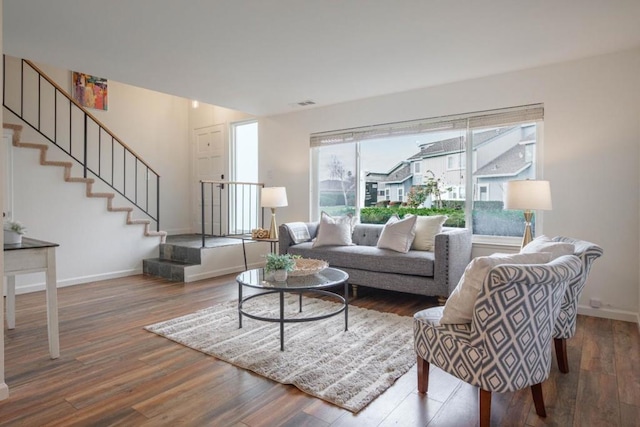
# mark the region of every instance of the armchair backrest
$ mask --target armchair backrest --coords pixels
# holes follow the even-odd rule
[[[599,246],[590,242],[562,236],[553,237],[553,241],[571,243],[575,246],[574,255],[580,259],[581,263],[581,271],[569,284],[561,305],[561,309],[554,327],[554,338],[562,338],[566,339],[571,337],[575,334],[578,303],[592,265],[595,260],[603,255],[603,249]]]
[[[565,255],[545,264],[516,265],[512,264],[497,265],[487,275],[475,305],[471,326],[470,345],[483,353],[484,362],[477,383],[486,390],[500,392],[514,391],[542,382],[548,377],[551,361],[551,351],[550,344],[555,321],[560,309],[561,302],[569,282],[581,271],[581,261],[575,255]]]

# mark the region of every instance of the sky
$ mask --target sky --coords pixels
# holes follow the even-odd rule
[[[427,134],[414,135],[384,138],[362,142],[361,146],[362,166],[363,171],[385,173],[402,161],[420,152],[420,145],[429,142],[460,136],[460,131],[448,132],[435,132]],[[339,144],[323,148],[320,167],[320,180],[329,179],[329,163],[334,153],[342,162],[346,169],[355,172],[355,144]]]

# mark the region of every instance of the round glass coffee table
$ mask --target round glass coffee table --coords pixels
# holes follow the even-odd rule
[[[280,350],[284,351],[284,323],[308,322],[319,320],[334,316],[344,312],[345,318],[345,331],[348,331],[348,273],[335,268],[327,268],[318,273],[304,276],[289,276],[286,281],[280,282],[272,280],[271,275],[264,272],[264,269],[260,268],[246,271],[238,275],[236,279],[238,286],[238,298],[239,328],[242,328],[242,317],[245,316],[257,320],[271,322],[278,322],[280,326]],[[285,318],[284,307],[284,293],[297,293],[299,297],[299,312],[302,312],[302,293],[315,293],[337,299],[341,304],[337,310],[319,316],[295,318]],[[246,301],[274,293],[279,293],[279,317],[269,317],[259,316],[246,311],[242,306]],[[243,286],[263,290],[264,292],[243,297]],[[344,284],[344,296],[327,289]]]

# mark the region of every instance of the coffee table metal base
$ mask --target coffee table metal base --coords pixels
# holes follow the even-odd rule
[[[344,287],[344,296],[333,292],[317,289],[310,289],[293,291],[279,290],[268,291],[248,296],[243,298],[242,292],[243,284],[238,283],[238,300],[239,328],[242,328],[242,317],[245,316],[256,320],[270,322],[278,322],[280,325],[280,350],[284,352],[284,327],[285,323],[295,323],[315,321],[325,319],[339,314],[345,312],[345,331],[348,331],[348,285],[345,280]],[[302,312],[302,293],[311,293],[315,293],[332,297],[338,299],[342,304],[338,309],[332,312],[318,316],[299,318],[285,318],[284,307],[284,293],[299,293],[299,312]],[[248,312],[243,309],[243,304],[252,299],[261,297],[275,293],[279,293],[279,317],[267,317],[255,315]]]

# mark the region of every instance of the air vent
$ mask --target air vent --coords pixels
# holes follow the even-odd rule
[[[298,102],[297,105],[302,106],[314,105],[317,103],[311,100],[306,100],[304,101]]]

